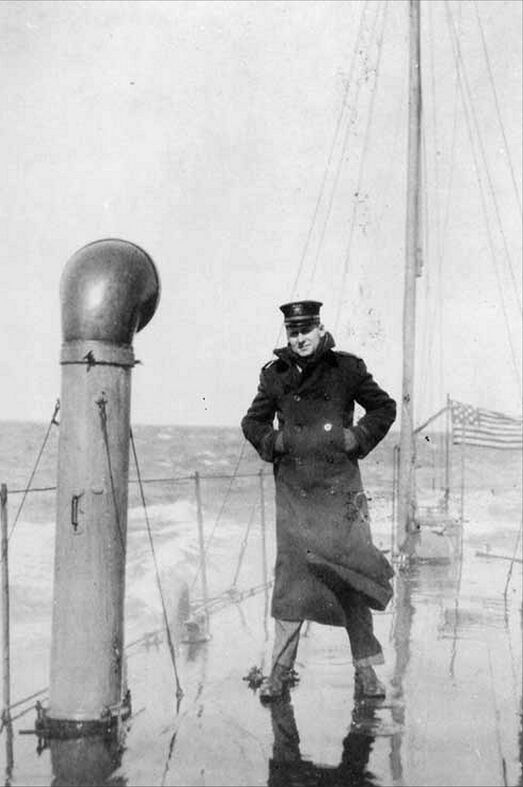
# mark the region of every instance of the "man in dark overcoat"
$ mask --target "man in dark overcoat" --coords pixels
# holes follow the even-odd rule
[[[275,638],[271,671],[260,687],[260,698],[267,701],[280,696],[292,681],[301,626],[305,620],[347,628],[355,671],[355,691],[365,696],[383,696],[385,692],[372,666],[383,663],[382,649],[373,632],[372,608],[383,610],[392,596],[392,567],[372,542],[367,505],[358,464],[385,436],[396,417],[396,402],[376,383],[360,357],[334,350],[335,342],[320,322],[320,301],[291,302],[279,307],[283,311],[288,345],[274,351],[277,358],[262,367],[257,394],[242,421],[242,431],[264,461],[272,462],[275,480],[277,553],[271,613],[275,620]],[[366,411],[357,424],[353,425],[355,401]]]

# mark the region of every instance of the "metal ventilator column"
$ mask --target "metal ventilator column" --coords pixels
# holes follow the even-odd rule
[[[60,287],[63,332],[61,406],[58,453],[57,510],[49,706],[44,716],[48,734],[86,734],[121,714],[122,703],[123,628],[130,423],[131,371],[135,362],[132,345],[133,335],[147,324],[156,310],[161,288],[155,265],[146,252],[128,241],[109,239],[90,243],[73,255],[64,268]]]

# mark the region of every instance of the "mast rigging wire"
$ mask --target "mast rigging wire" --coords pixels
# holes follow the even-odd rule
[[[501,115],[499,103],[492,72],[491,63],[486,43],[484,32],[479,13],[477,0],[474,0],[474,4],[478,26],[480,30],[482,45],[487,67],[489,78],[489,82],[491,86],[494,98],[496,108],[496,112],[503,140],[514,190],[520,213],[522,213],[522,206],[521,199],[515,177],[514,168]]]
[[[440,148],[440,135],[437,114],[434,41],[431,34],[430,39],[430,80],[432,95],[433,162],[435,186],[429,199],[428,184],[429,176],[427,164],[425,168],[425,203],[428,215],[433,200],[435,204],[434,212],[437,241],[435,245],[436,264],[435,281],[437,296],[434,300],[433,324],[437,326],[438,350],[438,389],[441,396],[443,392],[444,368],[443,311],[445,300],[443,294],[443,257],[444,237],[442,231],[442,212],[441,203],[437,201],[440,193],[440,162],[437,154]],[[430,358],[434,341],[434,331],[429,338],[428,357],[427,362]],[[429,4],[429,13],[430,29],[433,30],[432,6]],[[430,237],[426,238],[426,249],[430,244]],[[427,219],[426,226],[427,234],[430,226]],[[448,193],[445,201],[449,199]],[[427,149],[425,146],[424,157]],[[453,110],[456,112],[456,105]]]
[[[432,317],[425,321],[426,330],[438,322],[438,331],[431,331],[422,346],[426,355],[421,362],[430,366],[435,337],[439,338],[438,349],[439,377],[440,393],[443,387],[444,369],[443,318],[445,301],[443,269],[445,246],[447,241],[453,190],[456,152],[458,109],[458,82],[456,74],[454,82],[454,93],[452,113],[452,127],[450,149],[449,176],[444,200],[444,215],[442,219],[440,210],[435,210],[437,229],[437,241],[435,253],[437,261],[435,284],[437,290]],[[430,64],[432,100],[433,140],[435,181],[436,185],[434,189],[428,188],[429,173],[427,163],[427,141],[424,134],[423,138],[424,174],[424,199],[426,207],[425,245],[427,259],[426,296],[428,300],[430,274],[432,267],[429,260],[432,256],[429,229],[432,225],[428,218],[433,200],[440,194],[439,161],[437,153],[440,149],[436,109],[437,105],[436,96],[434,38],[430,34]],[[433,31],[433,5],[429,2],[429,31]]]
[[[459,54],[459,47],[456,41],[456,34],[448,1],[445,0],[447,13],[447,18],[455,63],[457,73],[460,92],[474,164],[481,202],[483,209],[491,257],[499,290],[500,298],[514,369],[521,397],[521,381],[511,334],[500,275],[496,261],[496,256],[493,244],[484,192],[480,175],[474,140],[464,88],[468,88],[468,84],[463,82],[461,68],[462,60]],[[468,92],[469,103],[471,101],[470,90]]]
[[[290,292],[291,301],[294,296],[311,240],[312,233],[315,225],[327,178],[339,133],[343,116],[345,112],[346,101],[350,86],[357,52],[359,48],[359,41],[362,34],[364,20],[367,8],[370,0],[366,0],[361,13],[359,26],[353,51],[353,55],[350,68],[350,75],[346,85],[332,140],[327,162],[324,171],[317,200],[315,206],[298,267],[295,279]]]
[[[375,72],[374,87],[371,93],[371,97],[360,162],[356,192],[358,195],[361,191],[361,186],[363,178],[363,171],[368,151],[368,145],[370,140],[373,116],[374,116],[375,99],[377,92],[377,87],[380,71],[384,33],[388,7],[388,0],[384,7],[380,36],[377,44],[378,50]],[[339,289],[338,306],[335,321],[335,329],[338,330],[344,291],[349,264],[355,225],[356,211],[356,204],[353,200],[353,208],[350,227],[349,240],[345,251],[341,282]]]
[[[432,367],[428,358],[428,348],[430,339],[435,335],[433,329],[439,300],[434,299],[432,314],[429,315],[431,304],[431,266],[426,266],[426,268],[423,276],[426,308],[421,311],[423,318],[423,330],[419,354],[420,358],[419,393],[419,402],[423,402],[429,388],[428,384],[429,372]],[[423,259],[426,264],[428,257],[428,224],[429,203],[427,189],[427,169],[425,128],[422,127],[422,175],[421,180],[422,188],[421,211],[423,215],[422,225],[423,241]]]
[[[482,137],[479,126],[465,66],[458,37],[455,28],[450,7],[448,0],[445,0],[448,21],[451,38],[454,47],[453,52],[459,77],[461,91],[465,90],[469,99],[470,113],[475,127],[477,140],[486,175],[489,191],[494,208],[498,224],[498,228],[502,239],[507,263],[514,288],[515,297],[521,314],[522,310],[522,305],[505,234],[500,214],[498,202],[489,168]]]
[[[400,135],[400,127],[403,120],[406,115],[406,111],[408,88],[408,84],[407,75],[404,70],[404,78],[401,90],[401,97],[396,106],[396,116],[394,130],[393,140],[390,151],[389,161],[391,164],[397,160]],[[386,181],[384,186],[381,190],[380,195],[383,201],[383,207],[375,222],[374,244],[376,256],[378,253],[378,244],[377,242],[385,212],[388,207],[387,203],[388,195],[392,181],[393,166],[389,166],[387,172]]]
[[[443,385],[444,373],[443,317],[445,300],[443,269],[443,264],[446,240],[447,242],[453,191],[457,135],[458,105],[458,85],[457,74],[454,83],[454,93],[452,115],[453,119],[450,149],[449,176],[446,188],[446,195],[443,201],[445,207],[442,225],[438,225],[437,268],[437,279],[438,295],[436,302],[438,308],[434,307],[433,318],[429,324],[434,324],[437,318],[439,325],[439,378],[441,386]],[[432,105],[435,109],[437,105],[436,98],[434,43],[432,35],[430,38]],[[434,150],[439,151],[439,144],[435,110],[433,110],[434,128]],[[427,363],[430,363],[435,333],[431,331],[427,348]],[[433,30],[432,21],[433,5],[429,4],[430,29]],[[435,189],[432,193],[439,194],[439,178]],[[425,198],[429,204],[429,190],[427,185]],[[438,171],[438,158],[435,154],[435,170]],[[426,249],[430,254],[430,242],[428,237]],[[428,182],[428,170],[425,166],[426,178]],[[428,274],[427,279],[431,268],[430,263],[427,267]]]
[[[443,385],[444,371],[443,314],[445,301],[443,269],[445,246],[447,242],[453,191],[457,136],[458,106],[459,91],[457,73],[454,82],[454,91],[452,115],[453,120],[452,125],[449,167],[449,176],[444,199],[444,215],[441,226],[438,221],[437,268],[437,280],[438,296],[435,300],[433,316],[428,325],[434,325],[437,318],[439,327],[439,373],[440,391]],[[437,107],[436,94],[434,40],[430,35],[431,71],[431,85],[432,93],[434,150],[439,151],[439,136],[435,109]],[[430,212],[430,202],[434,194],[439,195],[439,179],[436,177],[436,189],[428,189],[428,169],[425,158],[425,178],[426,188],[424,193],[428,212]],[[431,331],[427,346],[427,364],[430,364],[434,342],[435,332]],[[433,5],[429,3],[429,29],[433,30]],[[427,234],[426,247],[428,257],[431,251],[430,238]],[[438,158],[436,153],[434,157],[436,174],[438,171]],[[431,267],[430,262],[427,266],[427,284],[430,276]],[[430,224],[427,220],[427,231]],[[441,215],[436,211],[437,216]]]
[[[328,224],[331,215],[333,202],[338,184],[339,178],[347,149],[351,128],[353,124],[349,118],[347,123],[334,178],[331,188],[327,208],[319,238],[310,278],[309,290],[312,290],[314,279]],[[355,56],[351,64],[351,71],[348,80],[344,100],[345,105],[353,78],[353,74],[355,66]],[[362,80],[356,80],[356,94],[352,103],[356,110],[362,84]],[[375,14],[373,27],[370,34],[371,40],[375,33],[380,11],[380,7],[378,6]]]

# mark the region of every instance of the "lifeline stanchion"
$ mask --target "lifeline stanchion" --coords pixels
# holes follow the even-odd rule
[[[513,569],[514,562],[520,562],[516,556],[518,553],[520,540],[522,534],[523,524],[522,522],[516,541],[513,554],[507,576],[503,595],[506,599],[508,591],[510,581]]]
[[[393,468],[392,491],[392,502],[391,525],[391,556],[395,555],[396,541],[395,537],[396,531],[397,501],[398,470],[399,464],[400,446],[396,444],[393,450]]]
[[[10,714],[10,620],[8,554],[8,515],[7,508],[8,498],[7,485],[3,482],[0,487],[1,527],[1,568],[2,590],[2,617],[3,639],[3,705],[1,721],[1,726],[6,730],[6,783],[10,783],[10,779],[14,762],[13,749],[12,721]]]
[[[205,547],[206,552],[208,550],[214,536],[215,531],[219,523],[227,501],[232,488],[232,485],[236,478],[239,477],[237,472],[241,463],[246,443],[246,439],[243,439],[239,455],[232,476],[228,475],[224,476],[216,475],[211,476],[209,475],[203,477],[212,478],[226,477],[230,479],[228,487],[222,501],[221,506],[215,520],[214,525]],[[191,586],[191,590],[194,585],[198,576],[200,569],[199,568],[194,577]],[[200,479],[202,476],[198,475]]]
[[[263,468],[260,468],[259,474],[260,494],[260,516],[261,532],[262,554],[262,570],[263,576],[262,578],[265,589],[264,594],[264,615],[263,619],[264,625],[265,640],[267,641],[269,636],[267,622],[269,607],[268,580],[267,554],[266,531],[265,493],[264,484],[264,477]]]
[[[180,683],[177,666],[174,645],[171,634],[165,601],[159,571],[149,519],[140,470],[133,433],[130,428],[130,443],[134,460],[137,475],[147,531],[155,572],[157,585],[161,603],[167,642],[175,676],[176,683],[177,713],[183,694],[183,690]]]
[[[268,579],[267,560],[266,531],[265,500],[264,482],[263,467],[259,472],[260,496],[260,515],[261,531],[262,553],[262,561],[263,583],[267,583]]]
[[[445,418],[446,423],[445,432],[445,468],[444,507],[445,513],[449,513],[450,489],[451,467],[451,433],[452,429],[451,410],[451,401],[450,396],[447,392],[447,398]]]
[[[256,509],[256,503],[254,503],[252,507],[251,513],[244,536],[241,543],[240,548],[237,565],[231,588],[232,589],[236,589],[236,585],[238,578],[248,540],[251,527],[253,522]]]
[[[1,568],[2,590],[2,622],[3,644],[3,684],[2,699],[3,703],[2,714],[2,727],[8,722],[10,717],[10,616],[9,593],[8,548],[8,514],[7,510],[8,498],[7,485],[2,483],[0,489],[1,523]]]
[[[200,476],[197,470],[194,475],[195,485],[195,491],[197,507],[197,517],[199,544],[200,562],[200,568],[202,587],[203,600],[205,608],[205,625],[206,627],[205,634],[208,635],[209,625],[209,618],[207,609],[208,605],[208,590],[206,569],[205,551],[203,529],[203,510],[201,497]]]
[[[465,467],[466,467],[465,458],[465,444],[464,439],[461,445],[461,477],[460,500],[460,524],[463,525],[464,521],[465,495],[465,476],[466,472]]]

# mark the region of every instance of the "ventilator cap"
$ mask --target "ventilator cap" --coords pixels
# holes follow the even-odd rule
[[[322,303],[317,301],[309,300],[303,300],[284,304],[278,308],[283,312],[285,326],[289,328],[294,328],[312,325],[320,325],[320,316],[319,314]]]

